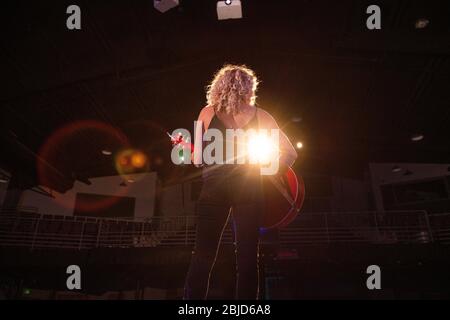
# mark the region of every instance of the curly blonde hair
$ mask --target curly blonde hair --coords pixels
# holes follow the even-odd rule
[[[254,105],[255,104],[257,87],[259,82],[253,70],[250,69],[244,65],[233,65],[229,64],[222,67],[215,75],[210,85],[207,86],[207,94],[206,96],[208,105],[214,107],[215,112],[223,112],[227,114],[235,114],[239,113],[242,107],[249,104]]]

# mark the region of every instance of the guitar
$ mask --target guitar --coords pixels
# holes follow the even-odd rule
[[[305,185],[302,177],[296,175],[292,168],[290,168],[282,175],[264,176],[268,178],[263,179],[263,189],[264,193],[265,209],[261,227],[262,231],[277,228],[285,227],[295,219],[300,211],[303,205],[305,197]]]
[[[264,176],[263,182],[264,202],[264,210],[262,222],[260,229],[263,232],[271,229],[285,227],[295,219],[300,211],[303,205],[305,197],[305,185],[301,176],[297,176],[291,167],[283,174],[268,176]],[[181,134],[175,137],[167,133],[171,140],[173,146],[188,146],[192,153],[194,149],[193,145],[184,141]]]

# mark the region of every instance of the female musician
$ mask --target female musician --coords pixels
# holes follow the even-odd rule
[[[259,225],[262,209],[261,177],[259,167],[255,165],[245,164],[226,164],[224,165],[203,165],[203,186],[201,191],[197,209],[198,220],[196,242],[185,284],[184,293],[184,299],[207,299],[210,274],[215,261],[222,234],[231,211],[235,238],[237,274],[236,291],[236,299],[258,299],[258,247]],[[196,131],[203,133],[213,128],[220,130],[225,138],[225,129],[279,129],[275,120],[267,111],[255,106],[256,91],[258,84],[257,78],[252,70],[244,66],[232,65],[226,65],[217,72],[208,88],[207,95],[208,105],[201,110],[198,119]],[[296,151],[284,133],[279,131],[279,160],[281,166],[292,166],[297,156]],[[194,163],[201,163],[201,154],[194,153]]]

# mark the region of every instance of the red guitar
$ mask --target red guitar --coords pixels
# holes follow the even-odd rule
[[[302,207],[305,197],[305,187],[304,182],[301,176],[298,177],[292,169],[288,167],[288,170],[282,175],[265,176],[263,184],[265,203],[264,207],[265,209],[261,227],[262,231],[277,228],[285,227],[295,219]],[[176,138],[167,133],[171,139],[172,145],[188,145],[192,153],[193,151],[193,145],[188,142],[185,142],[180,134]]]
[[[282,175],[266,176],[263,183],[265,203],[265,210],[261,228],[264,229],[280,228],[286,226],[296,218],[303,205],[305,197],[305,187],[304,182],[301,176],[297,176],[291,168],[287,168],[289,169]]]

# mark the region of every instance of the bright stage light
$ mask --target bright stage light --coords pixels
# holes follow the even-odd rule
[[[243,17],[242,12],[241,0],[234,0],[232,1],[218,1],[217,4],[217,12],[218,18],[219,20],[234,19],[239,19]]]
[[[265,134],[260,133],[258,134],[250,135],[247,144],[247,150],[248,156],[250,163],[269,164],[274,158],[278,156],[278,148],[274,142]]]
[[[297,142],[296,147],[298,148],[296,149],[301,149],[303,146],[302,142]]]

